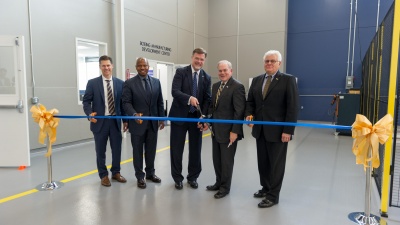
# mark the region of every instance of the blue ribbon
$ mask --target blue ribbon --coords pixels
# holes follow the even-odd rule
[[[88,118],[103,119],[120,119],[129,120],[133,119],[146,120],[154,120],[163,121],[170,120],[168,121],[191,122],[201,122],[218,123],[241,124],[252,124],[263,125],[286,126],[293,126],[310,127],[314,128],[333,129],[351,130],[353,128],[350,126],[339,125],[319,124],[302,123],[286,122],[281,122],[259,121],[233,120],[209,119],[182,118],[176,117],[153,117],[143,116],[139,117],[135,116],[83,116],[61,115],[53,115],[57,118],[72,119]]]

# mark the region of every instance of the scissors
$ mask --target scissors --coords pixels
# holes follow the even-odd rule
[[[232,145],[232,141],[231,143],[230,141],[227,147],[228,148]],[[232,133],[231,131],[230,134]]]
[[[212,130],[211,124],[207,122],[204,122],[209,128],[211,132],[212,136],[214,136],[214,134]],[[201,118],[204,118],[204,116],[199,105],[196,106],[196,107],[199,112],[200,112],[201,116]]]

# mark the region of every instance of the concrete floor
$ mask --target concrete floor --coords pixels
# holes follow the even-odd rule
[[[211,154],[211,139],[209,133],[204,133],[202,156],[203,170],[198,180],[199,189],[191,189],[185,181],[183,190],[176,190],[170,174],[169,141],[170,130],[168,126],[159,133],[158,148],[156,159],[156,175],[162,179],[162,184],[147,183],[147,189],[139,189],[134,175],[129,133],[123,140],[122,165],[121,174],[129,181],[124,184],[113,182],[110,188],[101,186],[96,169],[94,143],[90,142],[55,148],[52,158],[53,168],[53,181],[63,181],[64,186],[59,189],[51,191],[38,191],[34,188],[48,179],[47,160],[42,152],[32,154],[31,167],[21,170],[14,168],[0,168],[0,225],[25,224],[56,225],[157,224],[170,225],[237,224],[312,225],[322,224],[326,225],[355,224],[347,217],[350,212],[359,212],[364,210],[365,178],[363,167],[355,164],[355,158],[351,151],[352,138],[348,136],[335,136],[333,129],[318,129],[306,127],[298,127],[293,141],[289,143],[286,172],[279,204],[271,208],[261,209],[256,206],[261,200],[253,197],[253,193],[260,189],[256,156],[255,139],[251,137],[250,128],[244,127],[245,139],[239,142],[235,163],[231,192],[223,199],[214,199],[213,192],[206,191],[206,186],[214,183],[215,179]],[[389,218],[380,224],[400,225],[400,208],[389,208]],[[372,193],[372,213],[379,216],[379,198],[375,189]],[[187,176],[187,149],[185,149],[183,176]],[[111,155],[107,154],[107,163],[110,164]]]

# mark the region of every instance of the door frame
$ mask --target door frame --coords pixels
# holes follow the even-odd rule
[[[10,94],[0,95],[0,124],[2,124],[0,131],[0,143],[2,143],[2,147],[0,149],[0,167],[7,167],[30,166],[30,153],[28,115],[29,111],[27,97],[26,69],[25,58],[25,41],[24,36],[10,35],[2,35],[0,38],[0,46],[13,47],[13,60],[15,64],[13,73],[15,77],[15,95]]]

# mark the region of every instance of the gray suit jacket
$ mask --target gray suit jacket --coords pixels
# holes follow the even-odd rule
[[[298,91],[295,77],[288,74],[285,74],[278,71],[268,89],[265,99],[262,96],[262,87],[265,74],[262,74],[254,78],[250,87],[246,104],[246,109],[245,116],[252,115],[254,120],[259,121],[284,122],[297,122],[297,118],[299,106]],[[295,129],[295,126],[270,126],[254,125],[252,131],[253,137],[258,138],[263,128],[265,139],[270,142],[281,142],[281,137],[282,133],[293,134]]]
[[[245,89],[243,85],[238,81],[231,77],[226,84],[219,97],[217,105],[216,103],[215,105],[217,92],[220,86],[221,82],[220,81],[212,85],[212,103],[209,108],[208,112],[211,114],[213,119],[239,120],[242,121],[244,117],[245,107],[246,102],[245,95]],[[243,124],[214,123],[213,124],[212,129],[213,129],[214,136],[217,142],[222,143],[229,143],[230,132],[238,134],[237,141],[243,138]]]
[[[136,113],[141,113],[145,116],[163,117],[165,116],[163,100],[162,92],[160,83],[159,79],[149,76],[150,83],[151,87],[151,95],[150,102],[143,86],[143,81],[140,75],[136,75],[136,76],[130,79],[125,81],[122,94],[122,102],[125,112],[128,116],[132,116]],[[152,120],[153,121],[144,120],[142,124],[138,124],[135,120],[129,120],[129,130],[131,134],[139,135],[143,135],[148,126],[148,122],[152,123],[152,127],[154,131],[158,131],[158,121]]]

